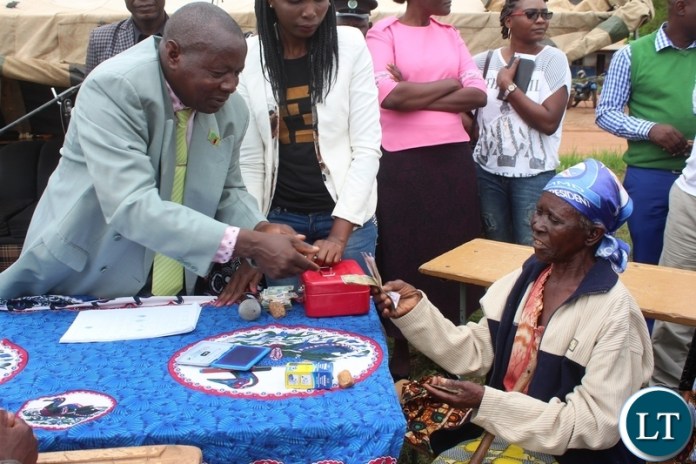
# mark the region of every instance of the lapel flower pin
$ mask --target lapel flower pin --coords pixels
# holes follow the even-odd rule
[[[208,141],[215,146],[217,146],[220,142],[220,138],[218,134],[214,131],[211,129],[208,134]]]

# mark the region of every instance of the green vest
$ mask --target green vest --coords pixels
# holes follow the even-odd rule
[[[629,115],[649,121],[671,125],[681,132],[687,140],[693,140],[696,133],[696,118],[692,102],[692,98],[696,76],[696,48],[679,50],[669,46],[657,52],[655,46],[657,31],[650,34],[630,43],[631,57],[631,95],[628,102]],[[627,165],[648,168],[681,171],[685,165],[686,157],[673,157],[659,146],[648,140],[628,141],[628,149],[623,158]]]

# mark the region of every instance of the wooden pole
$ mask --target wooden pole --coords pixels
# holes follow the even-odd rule
[[[476,450],[470,459],[468,464],[481,464],[487,453],[495,437],[492,433],[486,431],[483,435],[480,443]]]
[[[483,461],[495,437],[495,435],[487,431],[485,431],[477,448],[469,461],[469,464],[482,464]],[[535,370],[537,361],[536,353],[535,352],[527,367],[517,380],[516,384],[512,388],[511,392],[520,392],[525,390],[531,379]]]

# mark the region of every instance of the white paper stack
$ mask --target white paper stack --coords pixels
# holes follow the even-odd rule
[[[199,304],[182,304],[180,305],[154,306],[150,307],[101,310],[84,310],[79,312],[73,323],[61,338],[59,343],[73,343],[100,342],[154,338],[191,332],[196,328],[201,309]]]

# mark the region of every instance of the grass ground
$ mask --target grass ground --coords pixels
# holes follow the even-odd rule
[[[443,372],[441,368],[411,347],[410,352],[410,357],[412,369],[411,374],[413,378],[420,378],[427,375],[439,372]],[[619,153],[609,152],[602,152],[591,155],[592,157],[600,161],[608,167],[622,180],[625,173],[625,166]],[[398,460],[398,464],[423,464],[430,463],[434,458],[423,455],[415,451],[407,445],[404,445]],[[585,159],[587,155],[573,153],[573,154],[562,156],[559,171],[576,164]],[[617,237],[622,239],[630,244],[630,238],[625,224],[617,233]],[[471,316],[470,320],[476,321],[482,316],[479,310]],[[391,353],[391,343],[389,342],[390,351]]]

